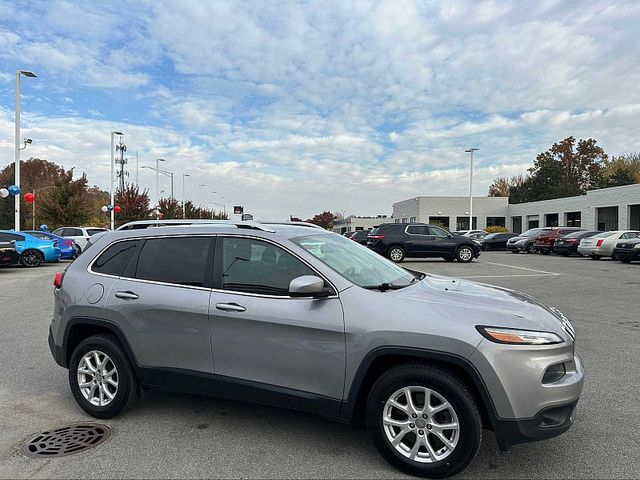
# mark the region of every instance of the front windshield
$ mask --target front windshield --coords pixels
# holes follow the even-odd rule
[[[529,237],[533,237],[540,233],[544,232],[545,230],[546,229],[538,228],[532,228],[534,229],[530,229],[522,233],[520,236]],[[551,229],[547,230],[550,231],[550,230]]]
[[[330,234],[317,234],[290,239],[295,243],[332,269],[355,284],[364,287],[369,287],[386,284],[393,287],[404,287],[414,282],[417,277],[365,247],[342,236]]]

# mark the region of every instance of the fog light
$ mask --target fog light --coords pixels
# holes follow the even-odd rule
[[[543,377],[542,382],[543,384],[547,384],[555,382],[561,379],[566,373],[566,369],[564,363],[560,363],[551,366],[547,368]]]

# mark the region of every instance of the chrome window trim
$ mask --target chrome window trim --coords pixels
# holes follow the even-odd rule
[[[422,225],[410,224],[404,229],[404,233],[408,235],[414,236],[429,237],[435,236],[436,235],[426,234],[421,234],[407,232],[410,227],[414,227],[419,226],[427,228],[427,232],[428,230],[428,226],[426,225]]]
[[[142,283],[161,285],[223,293],[230,293],[240,295],[268,298],[289,299],[308,299],[313,297],[293,297],[282,295],[272,295],[243,292],[232,290],[217,289],[205,287],[201,287],[172,283],[133,278],[126,276],[118,276],[100,273],[92,270],[92,267],[96,260],[110,247],[118,243],[126,241],[138,241],[142,240],[163,238],[200,237],[234,237],[255,239],[267,242],[285,250],[306,265],[327,283],[328,283],[336,294],[321,298],[324,299],[339,298],[339,290],[326,276],[319,272],[315,267],[285,246],[266,238],[253,235],[246,235],[235,233],[226,233],[222,234],[214,233],[187,233],[173,235],[167,234],[130,237],[118,239],[108,244],[99,251],[86,267],[86,271],[90,274],[107,278],[120,279]],[[150,230],[146,229],[144,231],[148,232]]]

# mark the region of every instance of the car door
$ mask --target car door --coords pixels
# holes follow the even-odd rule
[[[445,230],[437,226],[430,225],[428,228],[429,230],[429,252],[430,256],[451,255],[455,254],[456,250],[456,243],[452,235]]]
[[[128,340],[145,377],[142,382],[203,391],[213,391],[213,360],[211,351],[209,309],[213,236],[193,236],[154,237],[140,240],[137,250],[124,272],[114,283],[108,292],[105,313],[106,318],[119,326]]]
[[[288,288],[291,280],[303,275],[318,275],[308,264],[279,245],[263,239],[237,236],[219,236],[216,244],[215,279],[217,286],[211,295],[210,312],[212,320],[212,346],[217,390],[224,395],[249,399],[261,395],[266,402],[277,403],[293,399],[326,405],[331,409],[337,408],[342,397],[344,384],[346,345],[342,306],[337,295],[319,299],[289,297]]]
[[[406,250],[406,257],[424,257],[428,255],[430,251],[430,245],[432,242],[429,233],[427,225],[410,225],[405,228],[406,236],[405,242]]]

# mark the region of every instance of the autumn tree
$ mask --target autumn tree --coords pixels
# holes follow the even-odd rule
[[[158,209],[160,213],[164,219],[171,219],[182,218],[182,208],[179,201],[172,197],[167,198],[161,198],[158,203]]]
[[[88,198],[87,202],[89,206],[90,214],[90,218],[87,223],[92,226],[107,228],[110,226],[110,214],[101,211],[102,206],[108,205],[110,202],[110,193],[94,185],[87,190]]]
[[[317,214],[312,218],[306,221],[312,223],[327,229],[332,229],[333,223],[337,220],[337,216],[333,213],[328,211],[324,211],[323,213]]]
[[[127,183],[123,191],[117,190],[115,196],[115,203],[122,208],[121,213],[116,215],[117,224],[122,224],[127,222],[139,220],[147,220],[152,213],[150,206],[150,201],[147,188],[141,192],[138,185]]]
[[[497,177],[489,187],[489,197],[508,197],[511,183],[507,177]]]
[[[606,186],[609,187],[619,186],[637,183],[640,183],[640,152],[636,152],[614,157],[605,162],[605,168]]]

